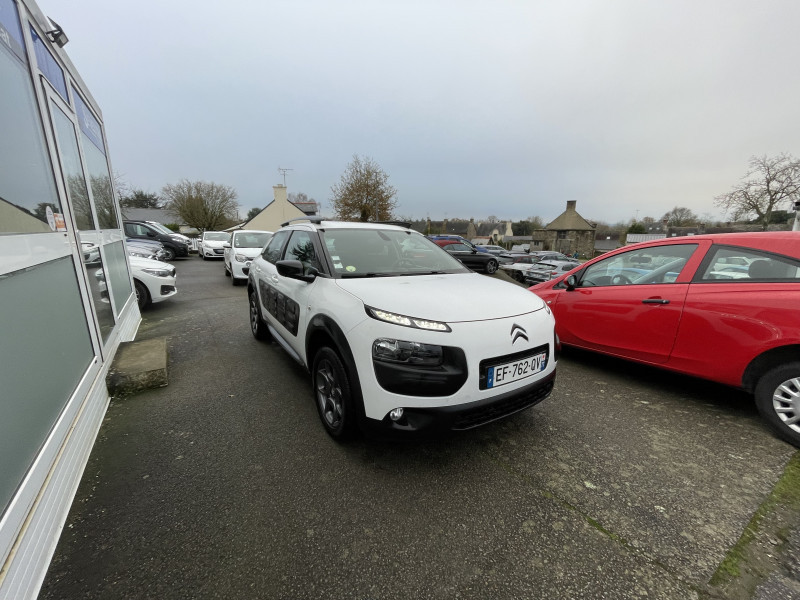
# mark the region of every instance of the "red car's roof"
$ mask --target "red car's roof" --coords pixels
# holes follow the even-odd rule
[[[714,244],[748,247],[761,250],[777,252],[800,259],[800,231],[779,231],[775,232],[750,232],[709,234],[663,238],[622,247],[626,250],[635,247],[657,246],[669,243],[691,243],[695,241],[709,241]]]

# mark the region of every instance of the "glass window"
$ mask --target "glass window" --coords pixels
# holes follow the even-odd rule
[[[674,245],[655,246],[623,253],[595,263],[587,268],[584,272],[579,283],[579,287],[669,283],[675,282],[680,272],[697,247],[697,244],[678,244]]]
[[[0,80],[2,84],[0,95],[0,183],[0,233],[39,233],[65,229],[60,202],[58,198],[38,109],[28,69],[24,61],[24,55],[15,4],[6,0],[0,0]]]
[[[235,232],[233,236],[233,246],[237,248],[264,248],[272,237],[272,233],[267,232],[249,231],[244,231],[240,232]]]
[[[280,259],[281,250],[284,243],[289,234],[289,231],[280,231],[275,233],[267,245],[262,253],[263,258],[269,262],[274,264],[276,262]]]
[[[68,102],[66,83],[63,71],[36,32],[31,26],[31,35],[33,40],[36,60],[39,69],[58,92],[64,100]]]
[[[84,172],[82,168],[75,130],[73,123],[67,116],[55,103],[51,103],[54,125],[58,139],[60,150],[60,157],[63,169],[67,190],[71,203],[75,219],[75,225],[79,231],[96,230],[91,210]]]
[[[705,266],[700,277],[700,281],[728,281],[735,280],[743,282],[748,281],[764,282],[769,281],[800,281],[800,263],[792,258],[735,247],[714,247],[705,262]]]
[[[10,500],[56,420],[85,373],[94,356],[87,322],[71,256],[11,273],[0,279],[0,330],[12,351],[4,352],[0,367],[2,390],[0,397],[0,514]]]
[[[114,307],[117,313],[120,313],[132,291],[129,275],[125,258],[125,249],[121,240],[104,246],[105,255],[109,273],[108,278],[108,283],[110,284],[114,302]]]
[[[290,260],[299,260],[303,265],[305,274],[308,274],[309,267],[312,267],[318,271],[322,271],[322,266],[317,256],[312,238],[308,231],[295,231],[292,235],[285,253],[285,259]]]

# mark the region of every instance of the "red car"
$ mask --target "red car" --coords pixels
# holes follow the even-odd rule
[[[558,278],[529,288],[549,305],[556,317],[556,331],[562,343],[684,373],[744,389],[753,394],[760,414],[780,438],[800,447],[800,231],[703,235],[664,239],[624,247],[600,256]]]

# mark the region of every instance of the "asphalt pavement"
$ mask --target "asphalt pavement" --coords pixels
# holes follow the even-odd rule
[[[762,424],[749,396],[723,387],[585,353],[567,352],[560,360],[555,391],[549,399],[519,415],[465,434],[420,442],[390,443],[362,439],[342,446],[325,435],[313,405],[308,375],[276,345],[256,342],[248,330],[246,288],[232,285],[220,261],[176,260],[179,294],[145,312],[137,340],[167,337],[170,385],[112,400],[39,597],[44,598],[342,598],[365,599],[444,598],[693,599],[717,598],[773,600],[800,598],[800,460],[795,448],[773,437]]]

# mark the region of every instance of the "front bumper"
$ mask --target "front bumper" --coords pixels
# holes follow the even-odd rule
[[[515,414],[536,405],[550,395],[555,383],[556,373],[554,369],[548,376],[523,387],[482,400],[466,404],[428,408],[408,408],[404,410],[403,417],[397,421],[393,421],[388,415],[382,420],[365,418],[362,426],[366,432],[374,435],[407,437],[416,434],[420,435],[470,430]]]

